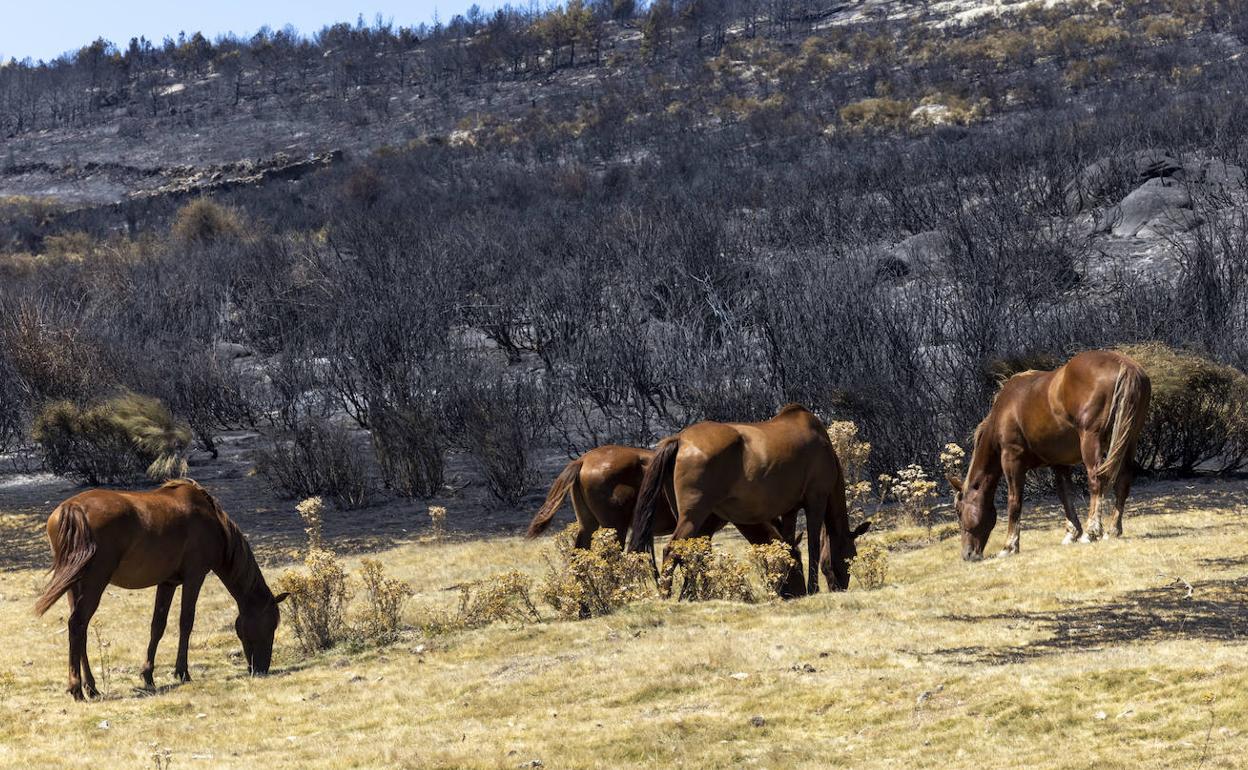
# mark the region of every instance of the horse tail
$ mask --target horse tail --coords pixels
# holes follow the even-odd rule
[[[655,514],[659,495],[663,494],[663,489],[670,477],[680,445],[679,438],[669,438],[661,442],[645,473],[639,490],[631,527],[632,531],[629,543],[629,550],[634,552],[649,551],[653,552],[653,537]]]
[[[526,538],[530,539],[535,538],[547,529],[552,519],[563,503],[568,493],[577,482],[583,463],[583,458],[577,458],[569,463],[557,477],[551,486],[545,501],[532,520],[526,533]]]
[[[81,580],[96,551],[97,547],[84,510],[79,504],[67,503],[59,507],[59,520],[56,539],[51,542],[54,555],[52,573],[48,584],[36,603],[34,612],[41,616],[76,583]]]
[[[1135,363],[1122,363],[1115,381],[1109,414],[1110,436],[1109,446],[1104,459],[1097,465],[1096,473],[1103,483],[1112,484],[1117,478],[1125,463],[1129,461],[1143,427],[1151,394],[1151,384],[1146,374]]]
[[[831,585],[833,578],[832,566],[833,558],[833,535],[837,543],[842,549],[850,535],[849,520],[845,478],[842,464],[833,452],[836,461],[831,493],[829,497],[825,519],[820,533],[819,568]],[[812,574],[814,568],[808,568]]]

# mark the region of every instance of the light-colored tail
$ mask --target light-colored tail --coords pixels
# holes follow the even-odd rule
[[[554,481],[543,505],[535,515],[528,528],[526,537],[530,539],[535,538],[547,529],[552,519],[563,503],[567,494],[578,481],[580,471],[582,467],[583,458],[578,458],[567,465]]]
[[[82,577],[96,551],[96,545],[84,510],[76,504],[63,504],[60,509],[57,539],[52,544],[54,559],[51,578],[47,587],[36,602],[35,613],[41,616]]]
[[[1143,428],[1151,398],[1151,384],[1147,376],[1138,365],[1132,362],[1122,364],[1116,378],[1110,407],[1109,424],[1111,428],[1109,446],[1104,459],[1097,465],[1096,474],[1105,485],[1113,485],[1126,462],[1130,462],[1140,433]]]

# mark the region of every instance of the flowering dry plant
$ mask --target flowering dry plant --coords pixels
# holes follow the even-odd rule
[[[835,421],[828,424],[827,433],[841,465],[845,480],[847,504],[852,516],[855,512],[861,515],[863,503],[871,496],[871,483],[866,478],[866,470],[872,447],[870,443],[858,440],[859,427],[851,421]]]

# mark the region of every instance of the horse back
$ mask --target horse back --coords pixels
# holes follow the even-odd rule
[[[72,505],[83,511],[97,547],[97,561],[110,571],[109,582],[124,588],[147,588],[169,580],[178,580],[187,569],[208,568],[217,563],[223,552],[224,539],[215,507],[203,504],[198,488],[166,485],[154,491],[140,492],[100,489],[83,492],[62,503],[49,519],[49,536],[54,532],[62,509]]]
[[[698,423],[680,434],[681,445],[676,467],[677,485],[697,487],[699,494],[715,499],[735,499],[746,508],[765,507],[769,509],[779,506],[788,509],[801,504],[810,485],[834,475],[834,452],[818,418],[804,409],[787,407],[773,419],[757,423]]]
[[[1057,371],[1060,377],[1053,390],[1052,402],[1059,415],[1079,430],[1101,433],[1107,429],[1110,416],[1110,408],[1117,379],[1123,368],[1140,368],[1133,360],[1114,351],[1094,350],[1078,354]]]

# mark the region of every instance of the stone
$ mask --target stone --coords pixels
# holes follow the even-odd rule
[[[1115,207],[1106,221],[1113,235],[1125,238],[1135,237],[1144,231],[1143,236],[1186,231],[1199,222],[1199,218],[1192,209],[1192,199],[1186,188],[1170,180],[1155,178],[1138,187],[1129,194]]]

